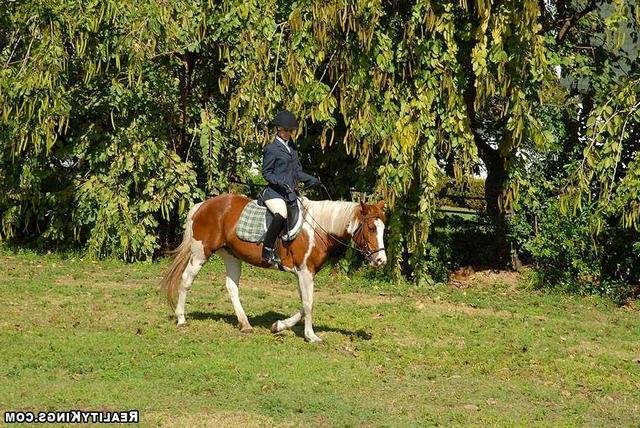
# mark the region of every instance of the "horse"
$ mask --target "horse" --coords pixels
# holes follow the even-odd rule
[[[292,241],[286,242],[278,239],[277,249],[282,261],[281,269],[297,275],[298,289],[302,307],[290,317],[273,323],[271,330],[274,334],[291,328],[304,318],[304,339],[311,343],[322,342],[313,329],[312,321],[314,278],[327,260],[332,250],[349,240],[353,242],[357,251],[364,255],[370,266],[379,267],[386,263],[387,258],[383,240],[385,225],[384,201],[376,204],[341,201],[314,201],[302,198],[303,221],[302,230]],[[261,260],[262,244],[247,242],[239,239],[236,234],[236,227],[244,206],[252,200],[244,195],[222,194],[196,204],[189,211],[185,224],[182,243],[172,252],[172,261],[161,282],[169,303],[174,310],[178,327],[186,324],[185,305],[187,294],[195,277],[212,254],[217,254],[224,262],[226,270],[226,285],[241,331],[249,333],[252,329],[239,298],[239,280],[243,261],[262,268],[274,268]]]

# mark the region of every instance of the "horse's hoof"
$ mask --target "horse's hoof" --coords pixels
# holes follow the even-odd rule
[[[316,343],[322,343],[322,339],[319,337],[315,335],[314,336],[306,337],[305,336],[305,340],[309,343],[315,344]]]
[[[186,321],[182,321],[184,322],[178,322],[176,325],[177,328],[185,328],[187,325]]]
[[[275,333],[279,333],[281,330],[278,326],[279,321],[277,321],[273,323],[270,330],[271,330],[271,332],[275,334]]]
[[[241,329],[241,332],[247,334],[251,333],[253,330],[254,329],[250,326],[246,327],[242,327]]]

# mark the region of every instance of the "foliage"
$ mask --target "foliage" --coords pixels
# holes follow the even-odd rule
[[[206,46],[205,28],[216,23],[208,21],[201,4],[142,2],[83,2],[51,0],[43,2],[9,2],[5,17],[8,24],[2,28],[0,90],[2,151],[0,158],[4,191],[0,199],[3,214],[1,236],[8,238],[17,236],[40,237],[45,243],[78,241],[86,244],[95,255],[115,254],[128,259],[150,258],[162,243],[159,236],[160,224],[178,223],[193,201],[224,186],[222,162],[233,168],[237,152],[223,150],[222,126],[214,102],[201,103],[204,93],[209,92],[216,82],[206,78],[206,67],[196,71],[191,68],[194,60],[190,55]],[[196,89],[191,82],[201,78]]]
[[[606,227],[607,219],[617,218],[623,228],[639,229],[640,207],[640,159],[638,155],[640,147],[640,64],[638,57],[640,51],[639,34],[640,18],[630,2],[614,2],[614,5],[603,6],[591,15],[591,19],[584,20],[576,33],[568,39],[571,46],[583,46],[562,57],[563,75],[572,90],[566,97],[573,103],[581,103],[578,130],[582,156],[568,160],[571,172],[562,202],[563,212],[584,210],[588,212],[594,233],[598,234]]]
[[[638,269],[638,217],[640,213],[638,202],[638,166],[640,105],[637,101],[639,93],[638,54],[640,47],[638,40],[638,17],[628,2],[592,2],[584,6],[571,3],[571,8],[581,8],[580,19],[571,21],[572,31],[559,31],[550,48],[561,74],[553,92],[548,92],[543,113],[547,123],[553,126],[555,139],[546,151],[529,150],[531,159],[527,174],[530,181],[522,186],[526,189],[512,224],[520,248],[537,266],[539,283],[548,286],[561,286],[566,289],[606,294],[621,302],[636,292],[640,277]],[[557,9],[559,15],[567,12]]]
[[[558,193],[558,187],[564,180],[556,176],[556,180],[546,179],[539,173],[534,185],[524,186],[515,208],[514,216],[510,220],[510,232],[523,259],[534,264],[536,269],[533,279],[536,286],[550,288],[555,287],[566,291],[588,294],[592,293],[605,295],[620,303],[624,303],[639,291],[640,277],[640,266],[637,262],[640,257],[640,236],[638,232],[621,227],[614,216],[606,220],[606,225],[596,234],[592,222],[600,216],[592,211],[582,209],[574,214],[562,211],[560,199],[552,194]],[[589,208],[594,211],[597,207],[593,205]],[[545,182],[546,186],[538,185]]]
[[[138,1],[23,0],[6,2],[0,10],[0,238],[37,240],[45,246],[81,244],[97,255],[111,254],[131,260],[146,259],[171,244],[191,202],[242,186],[237,182],[254,181],[262,147],[273,135],[265,123],[281,107],[293,111],[302,123],[298,138],[304,166],[328,184],[334,198],[349,198],[352,187],[386,201],[390,211],[387,232],[388,274],[428,282],[434,256],[448,258],[449,250],[431,239],[439,190],[445,182],[473,183],[472,174],[484,169],[484,201],[495,239],[494,264],[504,263],[511,244],[507,241],[505,216],[511,212],[521,187],[529,182],[532,162],[559,147],[566,148],[552,168],[566,172],[564,185],[553,184],[562,197],[559,208],[566,216],[587,217],[591,233],[601,238],[612,224],[619,224],[622,235],[638,228],[640,205],[638,70],[638,8],[623,0],[486,2],[477,0],[413,1],[347,0],[260,1],[256,0]],[[256,194],[254,186],[242,191]]]
[[[484,192],[485,180],[481,178],[471,178],[461,183],[456,182],[454,179],[448,178],[441,183],[438,193],[437,205],[441,207],[457,207],[471,209],[478,212],[485,212],[486,208],[485,191]]]
[[[616,217],[622,226],[628,228],[640,229],[640,155],[640,93],[640,74],[635,82],[624,82],[610,87],[610,95],[601,94],[602,98],[589,116],[586,122],[586,145],[583,159],[578,163],[574,163],[570,185],[563,201],[563,210],[568,211],[589,210],[593,204],[593,225],[596,233],[602,232],[606,217]]]
[[[222,84],[231,94],[230,106],[235,124],[248,136],[255,128],[251,118],[262,117],[281,103],[306,119],[303,134],[317,136],[331,159],[337,141],[362,170],[357,176],[376,177],[376,194],[387,201],[392,211],[389,227],[389,270],[397,277],[401,272],[418,279],[425,274],[428,235],[435,205],[435,191],[442,177],[440,162],[451,158],[455,176],[459,178],[473,167],[477,153],[474,132],[495,118],[492,112],[498,111],[507,151],[516,152],[521,142],[530,139],[541,141],[540,127],[532,113],[537,99],[536,89],[545,73],[544,43],[535,23],[538,4],[534,1],[494,7],[484,2],[406,2],[342,1],[308,1],[293,3],[287,19],[279,23],[273,33],[278,43],[253,39],[247,29],[245,37],[257,42],[256,56],[237,85],[231,85],[229,76],[222,77]],[[322,173],[332,176],[336,169],[330,167]],[[474,88],[475,94],[468,97],[468,88]]]
[[[494,265],[495,243],[495,227],[487,215],[467,217],[454,214],[452,215],[439,215],[433,223],[432,238],[430,242],[430,250],[431,254],[429,258],[430,274],[435,280],[446,283],[449,278],[449,273],[460,268],[471,266],[477,269],[483,269]]]

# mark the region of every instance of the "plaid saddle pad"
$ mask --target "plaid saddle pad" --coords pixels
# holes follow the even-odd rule
[[[273,217],[271,213],[268,209],[257,204],[257,201],[253,200],[246,205],[241,214],[236,227],[236,233],[239,238],[244,241],[259,243],[263,241],[267,229]],[[298,214],[295,223],[289,229],[287,233],[282,233],[281,238],[285,241],[290,241],[294,239],[302,228],[303,219],[302,206],[298,200]]]

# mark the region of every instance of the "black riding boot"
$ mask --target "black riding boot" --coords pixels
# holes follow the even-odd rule
[[[279,214],[275,214],[273,219],[267,231],[266,232],[263,244],[262,258],[264,262],[271,264],[280,264],[281,260],[275,249],[275,241],[286,219]]]

